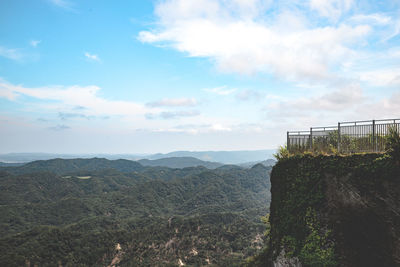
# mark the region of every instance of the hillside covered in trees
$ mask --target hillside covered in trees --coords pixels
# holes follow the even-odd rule
[[[203,166],[210,169],[214,169],[223,166],[223,164],[217,162],[203,161],[193,157],[166,157],[168,158],[153,159],[155,160],[143,159],[137,161],[144,166],[160,166],[174,168],[181,168],[199,166]]]
[[[94,159],[82,159],[37,161],[21,166],[0,168],[0,251],[0,266],[11,266],[36,265],[41,266],[105,266],[118,264],[118,266],[176,266],[183,264],[190,266],[209,265],[224,266],[235,266],[247,257],[256,254],[262,246],[265,226],[259,218],[268,212],[270,196],[269,168],[259,164],[247,169],[230,166],[213,170],[202,167],[175,169],[163,167],[145,167],[135,161]]]

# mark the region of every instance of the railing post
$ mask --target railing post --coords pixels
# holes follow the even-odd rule
[[[376,131],[375,128],[375,120],[371,121],[373,122],[372,127],[372,131],[373,147],[373,151],[376,152],[377,150],[375,136],[376,135],[375,132]]]
[[[290,142],[289,135],[289,131],[287,131],[287,149],[290,153]]]
[[[309,148],[311,152],[313,148],[313,140],[312,129],[313,129],[311,126],[310,130],[309,143]]]
[[[341,131],[340,122],[338,122],[338,138],[337,143],[338,141],[337,146],[337,150],[339,154],[340,152],[341,146],[340,148],[341,142]]]

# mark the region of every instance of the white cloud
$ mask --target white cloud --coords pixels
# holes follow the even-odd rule
[[[40,45],[41,41],[42,40],[32,40],[31,39],[30,44],[32,47],[37,47],[39,43]]]
[[[159,128],[154,131],[159,132],[167,132],[177,133],[198,134],[205,134],[223,132],[230,132],[233,130],[231,127],[218,123],[214,123],[212,124],[195,124],[179,125],[174,127],[164,128]]]
[[[225,1],[221,0],[216,1],[206,0],[201,1],[187,0],[169,0],[158,3],[155,12],[158,18],[157,27],[149,31],[141,31],[137,37],[143,42],[170,46],[193,57],[203,57],[211,59],[220,70],[245,74],[260,73],[270,73],[289,80],[318,80],[335,79],[337,75],[335,72],[338,65],[353,60],[356,53],[352,46],[364,41],[370,32],[372,27],[365,25],[352,25],[341,24],[337,26],[325,26],[317,27],[294,12],[285,10],[261,20],[259,12],[251,11],[242,11],[238,8],[238,4],[230,5]],[[350,4],[344,1],[340,6],[347,9]],[[261,2],[258,1],[251,2],[256,6]]]
[[[380,95],[366,94],[357,83],[350,86],[335,91],[320,94],[316,96],[312,95],[296,98],[277,99],[270,103],[265,109],[267,115],[274,127],[279,128],[283,131],[292,130],[307,130],[307,127],[326,126],[335,126],[338,121],[349,121],[397,118],[400,111],[400,93],[398,92],[392,94]]]
[[[9,100],[15,100],[17,98],[17,94],[12,90],[10,90],[7,88],[1,88],[0,86],[0,96],[1,98],[5,98]]]
[[[47,128],[50,130],[59,131],[67,130],[71,128],[70,127],[66,125],[60,124],[62,125],[58,125],[51,127]]]
[[[58,116],[60,119],[65,121],[66,120],[77,118],[86,119],[88,120],[96,118],[95,116],[88,116],[82,113],[66,112],[60,112],[59,111]]]
[[[17,49],[12,49],[1,46],[0,47],[0,56],[13,60],[18,61],[22,59],[23,57],[22,53]]]
[[[263,94],[257,91],[253,90],[244,90],[237,93],[236,98],[239,100],[243,101],[256,100],[260,100],[262,98]]]
[[[359,23],[372,23],[382,25],[387,25],[391,23],[392,22],[392,18],[391,17],[384,14],[374,13],[372,14],[366,14],[368,15],[362,14],[358,14],[351,17],[350,18],[349,20]]]
[[[363,94],[362,90],[358,84],[353,84],[341,89],[336,90],[336,91],[319,94],[315,96],[307,96],[290,99],[277,100],[268,105],[267,110],[279,118],[286,117],[296,117],[300,114],[315,114],[316,110],[322,113],[339,113],[343,111],[353,110],[357,105],[365,103],[366,98]]]
[[[374,86],[379,86],[383,87],[390,86],[400,86],[400,68],[385,68],[387,69],[382,69],[370,71],[366,71],[362,72],[359,73],[361,81],[366,82]]]
[[[169,0],[167,1],[160,1],[155,8],[155,13],[165,24],[173,23],[178,19],[190,19],[194,17],[202,17],[210,19],[214,19],[219,18],[223,20],[231,17],[232,16],[237,16],[243,19],[251,19],[261,15],[272,5],[272,0],[193,0]]]
[[[60,7],[64,9],[71,10],[73,10],[73,3],[69,1],[65,0],[48,0],[48,1],[56,6]]]
[[[179,107],[192,106],[196,106],[197,104],[197,100],[194,98],[165,98],[163,99],[158,101],[147,103],[146,105],[150,107]]]
[[[210,128],[210,130],[215,131],[231,131],[233,130],[229,127],[219,124],[213,124]]]
[[[151,119],[149,120],[156,119],[162,119],[166,120],[169,119],[173,119],[189,117],[194,117],[200,115],[200,112],[195,110],[189,110],[185,111],[165,111],[157,114],[151,113],[145,114],[146,119]]]
[[[398,114],[400,113],[400,92],[397,92],[388,97],[383,99],[382,101],[377,103],[375,109],[377,112],[380,108],[383,114],[379,117],[384,118],[390,118],[396,115],[397,115],[396,118],[399,118]]]
[[[393,14],[383,13],[372,13],[370,14],[356,14],[350,17],[347,21],[351,24],[365,24],[370,25],[377,28],[375,32],[378,39],[382,42],[386,42],[395,37],[400,33],[400,19],[396,16],[391,15]]]
[[[7,83],[4,79],[0,78],[0,97],[5,98],[12,101],[17,99],[16,98],[18,97],[18,93],[12,88],[14,88],[11,84]]]
[[[337,20],[353,6],[354,2],[353,0],[310,0],[310,5],[311,9],[316,10],[321,16],[329,18],[335,21]]]
[[[100,88],[96,86],[56,86],[46,87],[30,88],[11,84],[3,80],[0,80],[0,96],[11,100],[15,100],[22,95],[45,101],[44,107],[57,109],[61,108],[64,110],[73,110],[78,106],[83,107],[82,111],[84,115],[89,116],[93,115],[128,116],[143,115],[149,111],[144,105],[128,101],[111,101],[98,96]],[[56,101],[58,104],[51,104],[47,101]]]
[[[393,24],[393,26],[390,34],[386,37],[384,41],[387,41],[399,35],[400,33],[400,19],[396,20]]]
[[[396,93],[386,95],[382,97],[377,99],[372,97],[365,99],[362,103],[354,105],[354,113],[353,117],[360,119],[360,117],[363,119],[397,119],[399,118],[398,114],[400,113],[400,92],[394,92]]]
[[[99,59],[98,55],[89,53],[90,52],[85,52],[84,54],[86,58],[87,58],[92,61],[101,62],[100,57]]]
[[[221,87],[209,88],[203,89],[204,91],[219,95],[224,96],[230,95],[231,94],[235,92],[237,90],[234,88],[229,90],[227,86],[219,86]]]
[[[232,126],[240,123],[240,119],[221,116],[217,113],[210,116],[204,115],[200,111],[191,109],[186,110],[181,107],[189,107],[197,105],[197,101],[193,98],[168,98],[155,102],[147,104],[142,104],[130,101],[122,101],[108,100],[99,96],[100,88],[96,86],[60,86],[34,87],[27,87],[20,85],[15,85],[0,79],[0,97],[6,98],[24,105],[24,107],[29,107],[25,111],[39,112],[42,119],[44,113],[47,121],[52,122],[58,125],[47,129],[60,131],[68,128],[62,126],[65,122],[69,122],[67,127],[71,126],[71,130],[76,129],[78,120],[85,120],[88,124],[105,123],[114,124],[119,130],[124,129],[140,129],[151,132],[202,133],[230,132],[236,129]],[[192,124],[192,127],[182,128],[173,124],[178,122],[185,125]],[[171,107],[175,109],[167,110],[162,107]],[[100,119],[114,118],[113,119],[103,120],[100,123]]]

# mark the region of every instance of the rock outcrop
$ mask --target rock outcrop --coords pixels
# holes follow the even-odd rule
[[[274,167],[271,176],[271,191],[272,197],[270,219],[271,228],[269,245],[267,258],[269,266],[364,266],[400,266],[400,164],[385,154],[365,154],[348,156],[313,156],[309,155],[295,156],[280,160]]]

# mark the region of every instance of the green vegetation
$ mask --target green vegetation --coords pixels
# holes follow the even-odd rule
[[[28,260],[31,266],[54,266],[58,264],[65,266],[106,266],[114,262],[121,266],[177,266],[179,258],[188,266],[198,266],[210,263],[219,266],[236,266],[244,259],[257,253],[262,246],[262,235],[266,227],[259,218],[268,212],[270,193],[269,172],[271,168],[259,164],[250,169],[228,167],[212,170],[201,167],[178,169],[171,169],[163,167],[144,167],[125,162],[96,159],[80,160],[57,160],[34,162],[20,167],[10,168],[0,168],[0,251],[0,266],[24,266]],[[100,166],[103,162],[114,169],[107,169]],[[87,176],[91,179],[78,179]]]
[[[94,158],[92,159],[60,159],[44,160],[34,161],[23,165],[19,167],[12,167],[4,168],[2,169],[13,174],[20,174],[38,172],[50,172],[61,175],[62,174],[66,175],[67,174],[80,172],[80,173],[104,170],[109,169],[115,169],[119,171],[124,173],[138,171],[142,170],[144,167],[140,164],[134,161],[119,159],[121,160],[109,160],[102,158]]]
[[[308,158],[312,156],[294,156],[287,159],[281,159],[273,170],[272,177],[279,177],[279,181],[275,183],[279,186],[271,189],[274,190],[274,201],[271,205],[271,215],[270,220],[271,226],[271,240],[270,244],[274,251],[273,257],[276,258],[280,252],[280,246],[284,247],[288,256],[298,256],[305,245],[305,239],[312,233],[307,225],[307,211],[311,208],[317,210],[323,202],[324,196],[322,190],[322,174],[320,170],[319,162],[310,160],[303,164],[298,168],[299,161]]]
[[[389,155],[393,158],[400,161],[400,134],[397,129],[396,127],[390,127],[389,129],[389,133],[386,140],[386,150]]]
[[[298,256],[303,265],[308,266],[316,267],[321,266],[328,267],[333,266],[337,266],[338,264],[335,258],[334,251],[333,242],[329,241],[331,238],[331,231],[327,231],[321,235],[321,227],[318,221],[315,210],[309,208],[307,212],[305,217],[308,230],[308,234]]]
[[[277,154],[276,152],[273,156],[279,161],[280,160],[287,159],[290,155],[289,151],[286,145],[284,146],[280,146],[278,149]]]
[[[10,163],[0,162],[0,167],[12,167],[25,165],[22,163]]]
[[[152,160],[146,159],[139,160],[138,162],[144,166],[157,166],[173,168],[183,168],[201,166],[205,167],[209,169],[214,169],[223,166],[223,164],[215,162],[205,161],[203,161],[193,157],[172,157],[168,158],[164,158]]]
[[[328,133],[328,136],[324,137],[314,137],[313,140],[312,148],[311,152],[315,153],[330,154],[337,154],[338,136],[338,131],[336,130]],[[341,145],[347,148],[347,144],[350,143],[350,138],[346,136],[341,136]]]

